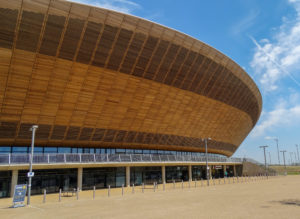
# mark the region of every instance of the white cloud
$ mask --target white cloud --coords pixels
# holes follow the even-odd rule
[[[128,0],[68,0],[71,1],[86,4],[96,6],[113,10],[129,14],[132,14],[133,11],[137,9],[140,9],[141,7],[140,5],[132,1]]]
[[[278,128],[285,126],[286,127],[291,126],[297,124],[299,124],[300,120],[300,109],[299,94],[297,93],[292,93],[288,98],[284,99],[280,99],[273,110],[269,112],[263,112],[261,117],[261,121],[253,130],[250,135],[252,137],[257,137],[265,135],[267,132],[275,130]],[[273,138],[268,136],[266,138]]]
[[[291,73],[296,71],[300,69],[300,1],[299,0],[291,0],[289,1],[295,9],[297,13],[296,17],[292,20],[288,20],[287,18],[283,18],[283,23],[271,40],[269,39],[264,39],[259,42],[252,38],[252,39],[256,45],[256,50],[254,55],[250,64],[256,74],[259,78],[260,83],[262,88],[267,91],[272,91],[278,89],[278,83],[282,78],[288,77],[292,80],[300,87],[300,84]]]

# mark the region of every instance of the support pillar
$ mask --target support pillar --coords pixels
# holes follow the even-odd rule
[[[212,166],[209,166],[209,179],[212,179]]]
[[[79,190],[82,190],[82,182],[83,168],[81,167],[78,168],[77,177],[77,188],[79,188]]]
[[[189,181],[192,181],[192,165],[189,165],[188,168],[188,173]]]
[[[226,166],[227,165],[223,165],[223,176],[225,179]]]
[[[165,166],[163,166],[161,167],[162,175],[162,183],[165,184],[166,182],[166,178],[165,175],[166,177],[165,171],[166,173],[165,168]]]
[[[18,181],[18,170],[12,170],[11,185],[10,193],[10,197],[13,197],[14,193],[15,186],[17,185]]]
[[[130,166],[126,166],[126,186],[129,187],[130,187]]]
[[[236,165],[233,165],[234,177],[236,177],[237,176],[236,171]]]

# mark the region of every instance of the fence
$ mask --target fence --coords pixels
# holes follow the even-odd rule
[[[149,162],[153,163],[170,162],[206,162],[206,156],[176,155],[167,155],[145,154],[62,154],[58,154],[50,153],[48,154],[34,154],[33,159],[33,164],[37,164],[70,163],[119,163],[123,162],[128,163],[145,163]],[[29,163],[30,158],[31,154],[21,154],[9,153],[7,154],[0,154],[0,165],[15,164],[25,164]],[[242,163],[242,159],[240,158],[209,157],[208,158],[208,162],[236,163]]]

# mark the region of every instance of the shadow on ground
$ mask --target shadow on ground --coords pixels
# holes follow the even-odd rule
[[[286,199],[288,200],[276,201],[271,201],[274,203],[279,203],[285,205],[290,205],[299,206],[300,208],[300,200],[294,199]]]

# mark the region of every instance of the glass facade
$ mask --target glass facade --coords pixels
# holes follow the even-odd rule
[[[215,165],[210,167],[213,169],[211,170],[212,178],[222,178],[224,177],[224,173],[223,166],[221,165]]]
[[[193,180],[197,180],[206,179],[206,166],[192,166],[192,176]]]
[[[156,166],[154,167],[131,167],[130,170],[130,184],[141,185],[143,182],[146,186],[148,184],[152,184],[152,186],[154,182],[161,183],[162,183],[161,167],[160,166]]]
[[[88,148],[66,147],[35,147],[34,149],[34,153],[87,153],[94,154],[92,153],[101,154],[159,154],[164,155],[162,154],[171,155],[184,155],[201,156],[205,156],[205,153],[195,152],[174,151],[160,150],[151,150],[146,149],[144,150],[140,149],[136,149],[114,148]],[[12,146],[0,146],[0,153],[30,153],[30,147]],[[209,153],[208,156],[211,157],[226,157],[226,156],[218,154]]]
[[[107,188],[110,184],[110,187],[121,187],[123,183],[125,186],[125,177],[126,179],[125,167],[108,167],[106,168],[84,168],[83,171],[83,176],[82,189],[84,190],[93,189],[94,185],[97,189],[102,188]]]
[[[188,167],[186,166],[166,166],[166,182],[169,183],[173,182],[173,179],[176,182],[184,181],[188,181]]]
[[[234,175],[234,173],[233,166],[226,166],[227,177],[233,177]]]
[[[59,192],[59,189],[62,189],[62,191],[67,191],[71,190],[76,189],[77,185],[77,169],[48,169],[46,170],[34,170],[34,176],[32,179],[32,194],[42,194],[44,189],[46,189],[47,193],[50,193]],[[27,174],[28,170],[20,170],[19,173],[18,180],[18,184],[27,184],[28,180]]]
[[[10,195],[11,180],[11,176],[12,172],[10,171],[0,171],[0,198],[5,197],[9,197]]]

